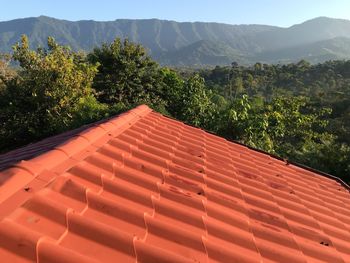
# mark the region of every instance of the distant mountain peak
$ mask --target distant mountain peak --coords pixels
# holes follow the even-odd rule
[[[230,64],[233,60],[243,63],[253,63],[263,58],[263,62],[292,61],[304,55],[303,48],[313,55],[313,61],[321,62],[326,58],[333,58],[335,53],[337,58],[349,58],[347,44],[350,38],[350,21],[345,19],[335,19],[327,17],[318,17],[287,28],[263,25],[231,25],[222,23],[202,22],[178,22],[169,20],[151,19],[120,19],[105,22],[89,20],[73,21],[63,20],[42,15],[38,17],[25,18],[8,21],[0,22],[0,52],[11,52],[11,46],[18,42],[22,34],[27,34],[32,47],[45,46],[48,36],[53,36],[60,44],[69,45],[75,50],[89,50],[106,42],[110,42],[117,37],[124,38],[144,45],[152,56],[162,63],[167,64],[189,65],[193,64],[200,65]]]
[[[343,23],[350,23],[350,20],[338,18],[333,18],[325,16],[321,16],[302,22],[302,23],[291,26],[292,27],[296,27],[308,25],[319,26],[326,25],[324,26],[329,26],[334,24]]]

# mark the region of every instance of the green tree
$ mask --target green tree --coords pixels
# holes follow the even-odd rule
[[[48,49],[30,50],[28,40],[26,36],[22,36],[21,43],[14,45],[13,60],[19,63],[20,68],[17,75],[7,79],[3,78],[4,86],[0,98],[0,107],[2,110],[0,114],[1,130],[1,148],[3,149],[11,145],[17,145],[37,139],[52,134],[72,128],[73,124],[77,125],[100,118],[106,113],[107,109],[98,104],[94,97],[91,87],[92,81],[97,71],[97,65],[93,65],[82,61],[76,54],[68,49],[57,44],[53,38],[48,38]],[[82,122],[77,124],[75,117],[79,115]],[[82,117],[81,108],[85,108],[86,115]],[[99,113],[91,114],[87,108],[90,108],[92,112],[98,110]]]
[[[197,74],[195,74],[186,81],[185,86],[183,90],[182,97],[179,106],[180,111],[176,114],[180,119],[185,121],[190,124],[208,129],[212,129],[212,123],[215,117],[216,112],[216,108],[215,104],[211,101],[212,93],[211,91],[206,89],[204,79]]]
[[[315,109],[312,105],[309,104],[307,99],[303,97],[297,97],[293,98],[287,97],[279,97],[274,99],[267,107],[268,120],[270,124],[269,127],[269,133],[274,144],[274,148],[275,152],[282,156],[291,158],[295,157],[306,149],[306,145],[313,144],[315,145],[322,144],[322,137],[327,136],[326,127],[329,122],[325,119],[332,111],[328,108]]]
[[[269,125],[267,112],[265,112],[264,105],[261,100],[253,100],[249,99],[247,95],[243,95],[242,97],[237,99],[232,102],[227,119],[228,123],[228,128],[227,135],[233,139],[238,140],[250,146],[270,152],[274,151],[273,144],[271,136],[268,132]]]
[[[164,67],[160,70],[161,76],[161,81],[163,86],[162,89],[162,93],[161,97],[164,102],[165,108],[165,113],[169,114],[173,116],[180,117],[179,114],[181,112],[183,105],[183,95],[185,87],[185,81],[173,70]]]
[[[11,59],[11,55],[9,54],[1,54],[0,52],[0,88],[2,87],[3,89],[4,85],[4,82],[13,77],[13,76],[17,73],[9,67],[9,66]]]
[[[162,107],[161,104],[164,102],[161,100],[162,88],[161,75],[158,64],[153,61],[147,54],[144,48],[140,45],[133,44],[126,39],[122,42],[118,37],[110,44],[104,44],[100,47],[96,48],[88,56],[89,61],[94,64],[99,62],[98,72],[95,78],[93,86],[97,93],[97,97],[99,101],[111,105],[118,103],[122,103],[128,107],[138,104],[145,103],[151,106]]]
[[[325,129],[328,123],[324,117],[330,113],[330,109],[325,108],[315,112],[315,109],[308,107],[307,100],[302,97],[291,98],[283,97],[274,98],[271,102],[264,102],[260,100],[253,100],[244,95],[243,97],[234,101],[228,114],[229,126],[232,130],[229,136],[253,147],[257,148],[286,157],[297,159],[301,155],[312,145],[316,148],[322,143],[322,139],[329,135]]]

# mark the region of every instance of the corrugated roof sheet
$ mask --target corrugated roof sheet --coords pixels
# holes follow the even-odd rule
[[[29,153],[22,149],[20,156],[33,158],[18,163],[0,173],[0,262],[197,262],[350,262],[350,194],[339,182],[277,159],[163,116],[143,105],[115,118],[67,136],[68,141],[60,145],[50,144],[50,138],[44,143],[31,145]],[[0,156],[2,163],[11,163],[19,158],[15,151],[10,154]]]

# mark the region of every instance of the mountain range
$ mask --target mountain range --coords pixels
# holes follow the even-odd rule
[[[75,21],[62,20],[44,16],[0,22],[0,52],[11,52],[11,47],[20,40],[21,34],[26,34],[29,38],[32,47],[45,46],[48,35],[52,36],[61,44],[70,46],[75,50],[82,50],[89,51],[103,43],[110,43],[115,37],[126,38],[134,42],[142,44],[153,58],[165,65],[182,66],[225,65],[234,61],[243,64],[251,64],[256,62],[269,63],[285,63],[294,62],[304,59],[314,63],[337,59],[350,59],[350,20],[320,17],[286,28],[264,25],[232,25],[219,23],[199,22],[181,22],[153,19],[118,19],[114,21],[100,22],[91,20]]]

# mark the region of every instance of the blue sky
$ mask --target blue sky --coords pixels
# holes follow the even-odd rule
[[[155,18],[182,21],[197,21],[220,22],[234,24],[265,24],[283,26],[289,26],[315,17],[322,16],[350,19],[350,0],[151,0],[72,0],[0,0],[1,11],[0,12],[0,21],[26,17],[43,15],[75,21],[78,20],[90,19],[103,21],[114,20],[120,18]]]

